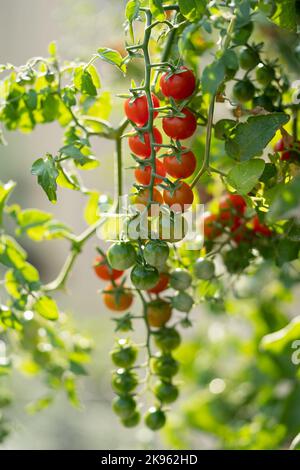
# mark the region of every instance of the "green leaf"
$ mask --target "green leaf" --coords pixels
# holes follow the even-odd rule
[[[53,321],[58,319],[59,317],[59,313],[58,308],[56,303],[53,299],[48,296],[42,296],[37,300],[33,306],[33,310],[43,317],[49,320]]]
[[[27,210],[20,211],[17,216],[17,219],[21,232],[25,232],[30,229],[44,224],[49,221],[53,218],[52,214],[36,209],[25,209]]]
[[[38,183],[43,189],[47,195],[49,200],[52,202],[56,202],[57,198],[56,192],[57,190],[57,185],[56,180],[58,176],[58,172],[55,166],[54,160],[52,156],[48,154],[45,159],[39,158],[41,159],[36,160],[32,166],[31,172],[33,175],[37,175],[38,179]]]
[[[278,266],[282,266],[285,263],[291,262],[292,261],[298,258],[298,257],[300,246],[299,242],[292,241],[289,239],[280,239],[276,245],[275,250],[276,262]]]
[[[96,222],[99,218],[99,199],[100,193],[97,191],[93,191],[89,193],[89,199],[84,211],[84,217],[87,223],[87,224],[91,225]]]
[[[264,149],[274,136],[278,129],[289,121],[289,116],[283,113],[273,113],[271,114],[250,117],[246,122],[238,124],[233,130],[230,137],[226,142],[225,147],[229,156],[242,161],[248,160],[256,156],[261,155]]]
[[[297,21],[296,4],[295,0],[276,0],[276,9],[272,19],[277,25],[284,29],[291,31],[296,31]]]
[[[56,57],[57,53],[57,50],[56,43],[57,42],[53,41],[48,45],[48,51],[50,56],[52,57]]]
[[[162,0],[149,0],[149,7],[152,14],[155,19],[159,21],[164,21],[165,17],[165,13],[163,8],[163,4]]]
[[[10,181],[4,184],[0,183],[0,227],[2,224],[2,220],[4,207],[8,198],[15,187],[16,185],[16,183],[12,181]]]
[[[263,350],[272,352],[278,354],[282,353],[286,346],[292,346],[292,342],[295,340],[299,340],[300,336],[300,316],[297,316],[287,325],[283,328],[275,332],[269,334],[263,337],[261,343],[261,347]]]
[[[291,218],[298,215],[299,210],[300,196],[300,176],[298,176],[288,183],[284,185],[277,186],[267,217],[268,221],[272,223],[278,220],[282,220]]]
[[[265,162],[261,159],[254,159],[252,160],[236,164],[230,171],[227,178],[227,181],[238,193],[246,195],[251,191],[258,182],[260,177],[264,170]]]
[[[45,396],[40,398],[30,403],[26,406],[26,410],[28,414],[33,415],[47,408],[53,403],[54,399],[52,395],[47,395]]]
[[[127,69],[125,64],[121,55],[118,51],[112,49],[106,48],[99,48],[98,51],[99,57],[104,61],[110,64],[114,65],[121,71],[125,74]]]
[[[130,37],[132,42],[134,42],[134,32],[132,23],[135,20],[139,17],[139,11],[140,5],[141,5],[139,0],[131,0],[126,4],[125,15],[126,19],[128,20]]]
[[[3,265],[11,268],[15,268],[19,269],[24,265],[26,258],[26,253],[23,249],[12,237],[3,235],[0,239],[0,261]]]
[[[75,68],[74,75],[74,84],[77,89],[82,92],[80,93],[86,94],[91,96],[95,96],[97,95],[97,91],[96,86],[93,80],[92,76],[89,71],[82,66]]]
[[[186,17],[189,21],[193,22],[202,18],[206,8],[206,3],[208,3],[203,0],[178,0],[178,4],[180,9],[181,14]]]
[[[225,65],[223,60],[219,59],[206,66],[203,72],[201,80],[203,93],[215,94],[223,81],[225,77]]]

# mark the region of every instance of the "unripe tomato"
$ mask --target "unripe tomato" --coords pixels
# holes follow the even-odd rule
[[[258,96],[253,98],[253,107],[261,107],[268,111],[272,111],[274,110],[274,106],[271,99],[267,96],[263,95],[262,96]]]
[[[178,387],[169,382],[163,381],[158,381],[154,386],[154,393],[157,398],[163,403],[169,404],[177,400],[179,394]]]
[[[160,409],[155,407],[151,407],[148,411],[145,416],[145,423],[148,428],[154,431],[156,431],[160,429],[165,425],[166,419],[165,413]]]
[[[152,289],[148,289],[148,292],[156,294],[158,294],[167,289],[169,284],[169,274],[167,273],[160,273],[158,282]]]
[[[109,247],[107,254],[107,258],[111,267],[115,269],[122,270],[126,270],[134,264],[136,260],[136,252],[134,247],[131,243],[127,242],[117,242]]]
[[[145,157],[147,158],[151,156],[151,150],[150,139],[149,132],[148,134],[147,132],[143,134],[143,140],[141,140],[140,136],[137,134],[133,136],[130,136],[128,140],[129,146],[132,152],[136,155],[141,157]],[[155,143],[160,144],[162,144],[162,136],[159,130],[155,127],[153,129],[153,135]],[[155,151],[159,151],[159,147],[155,147]]]
[[[147,206],[149,202],[150,198],[150,192],[148,188],[147,189],[143,189],[137,193],[133,195],[132,200],[132,204],[136,205]],[[153,188],[152,199],[153,203],[162,204],[163,202],[163,198],[160,192],[155,188]]]
[[[162,350],[163,351],[171,351],[178,348],[181,342],[181,338],[179,334],[175,328],[162,327],[155,335],[155,342],[158,348]]]
[[[205,240],[213,240],[222,234],[222,229],[221,231],[220,223],[218,217],[218,215],[209,213],[205,213],[203,218],[202,221],[201,228],[202,228]]]
[[[159,274],[156,268],[152,266],[148,265],[137,264],[133,268],[130,275],[132,283],[137,289],[146,290],[153,288],[157,283],[159,279]]]
[[[114,285],[110,285],[105,288],[105,292],[102,293],[102,299],[107,308],[111,310],[121,312],[128,309],[131,305],[133,301],[133,296],[126,288],[116,287]]]
[[[135,169],[135,178],[137,182],[143,185],[149,185],[151,181],[152,169],[151,165],[146,165],[148,166],[139,166],[139,167]],[[166,175],[166,170],[163,162],[158,159],[156,159],[156,166],[155,173],[160,176],[158,176],[154,178],[154,183],[155,185],[159,184],[163,182],[163,179]]]
[[[189,288],[192,282],[192,278],[190,274],[185,270],[181,268],[177,268],[171,273],[170,278],[170,284],[172,288],[179,291],[181,290],[185,290]]]
[[[274,69],[270,66],[266,65],[262,65],[262,66],[257,68],[256,73],[256,78],[259,83],[265,86],[269,85],[271,82],[275,77],[275,73]]]
[[[240,54],[239,60],[241,68],[248,70],[253,69],[258,64],[260,60],[259,55],[256,50],[248,46],[245,46],[242,50]]]
[[[131,343],[128,340],[120,339],[117,343],[116,347],[112,350],[111,355],[112,360],[115,365],[122,368],[127,368],[132,366],[136,360],[137,356],[137,348]]]
[[[244,103],[250,100],[254,97],[255,92],[255,88],[254,86],[249,79],[243,79],[245,80],[240,80],[236,82],[233,88],[233,94],[235,98],[236,99],[240,102]]]
[[[237,194],[231,194],[229,193],[221,198],[219,205],[219,218],[222,222],[226,222],[233,219],[236,216],[242,216],[245,212],[247,206],[245,201],[243,197]]]
[[[180,291],[173,297],[172,298],[172,307],[181,312],[185,312],[188,313],[192,309],[194,302],[192,297],[188,294],[186,292]]]
[[[124,396],[119,396],[114,398],[112,405],[113,410],[120,418],[125,419],[129,418],[135,411],[136,407],[136,403],[134,399],[131,395],[122,395]]]
[[[116,393],[125,394],[132,392],[137,386],[138,384],[138,377],[136,373],[130,370],[125,369],[120,369],[116,370],[118,371],[114,371],[112,378],[112,387]]]
[[[164,202],[170,207],[173,212],[179,212],[187,210],[192,204],[194,199],[194,195],[192,190],[188,184],[182,181],[181,181],[178,188],[173,191],[169,190],[164,190],[163,193]]]
[[[160,214],[158,226],[159,236],[160,239],[170,243],[175,243],[180,241],[186,236],[188,229],[188,223],[184,216],[180,213],[178,213],[173,215],[172,213],[170,217],[165,217],[165,214]]]
[[[148,121],[149,117],[149,109],[146,94],[140,96],[127,99],[124,104],[124,110],[127,118],[136,124],[141,126],[145,125]],[[152,104],[154,108],[158,108],[160,105],[158,98],[153,94],[151,94],[152,98]],[[156,110],[153,115],[154,119],[158,114]]]
[[[167,173],[174,178],[178,179],[182,178],[184,179],[190,177],[194,173],[196,166],[196,157],[192,151],[188,151],[181,154],[180,159],[178,159],[176,155],[172,155],[172,152],[170,152],[170,156],[164,157],[164,166]],[[185,148],[183,146],[183,151]]]
[[[139,411],[135,411],[134,413],[127,418],[125,418],[121,419],[121,421],[124,426],[129,428],[137,426],[139,424],[141,417],[140,413]]]
[[[163,129],[166,134],[173,139],[178,140],[182,140],[186,139],[190,137],[195,133],[197,126],[197,121],[195,115],[187,108],[183,108],[180,112],[186,116],[184,117],[175,116],[173,117],[167,117],[163,118]]]
[[[191,96],[195,90],[196,82],[195,76],[193,72],[182,65],[179,70],[179,71],[172,74],[169,72],[163,74],[160,80],[160,84],[161,90],[164,96],[173,98],[176,100],[183,100]]]
[[[172,313],[172,309],[170,303],[159,299],[160,300],[155,300],[147,304],[147,318],[150,326],[152,327],[159,328],[165,325],[171,317]]]
[[[97,256],[94,261],[93,266],[95,272],[98,277],[103,280],[115,280],[122,276],[123,272],[123,271],[116,270],[110,267],[106,259],[102,256]]]
[[[169,256],[169,247],[167,243],[163,241],[159,240],[150,240],[145,246],[143,253],[144,258],[146,262],[150,265],[155,267],[159,269],[164,266]]]
[[[207,260],[203,258],[198,258],[200,259],[197,259],[194,265],[194,270],[195,276],[199,279],[208,280],[212,278],[214,276],[215,272],[215,266],[213,262],[209,260]]]
[[[179,365],[177,361],[169,354],[164,354],[158,353],[152,360],[151,364],[153,372],[160,377],[169,379],[178,373]]]
[[[272,236],[273,233],[272,233],[271,229],[264,224],[260,222],[259,218],[256,214],[252,220],[253,227],[253,231],[256,233],[266,237],[268,237]]]

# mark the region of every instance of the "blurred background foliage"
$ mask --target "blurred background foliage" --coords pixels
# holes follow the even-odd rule
[[[172,411],[167,429],[160,435],[154,435],[142,427],[129,432],[121,427],[111,410],[110,364],[107,358],[113,342],[111,314],[105,310],[96,293],[101,287],[91,271],[91,263],[95,253],[95,240],[90,242],[75,266],[70,283],[71,293],[57,295],[60,306],[74,316],[74,324],[81,333],[88,336],[93,332],[94,351],[92,364],[87,366],[90,376],[81,381],[79,387],[80,404],[74,399],[74,409],[69,406],[64,395],[59,394],[52,406],[33,416],[34,410],[29,404],[46,392],[27,363],[17,365],[27,373],[30,381],[16,373],[4,379],[0,389],[0,408],[9,402],[5,384],[12,386],[14,392],[13,403],[6,413],[13,431],[0,447],[0,449],[71,449],[182,448],[189,449],[204,448],[267,449],[288,447],[300,428],[299,398],[300,394],[298,357],[291,347],[292,340],[300,339],[300,321],[296,318],[287,332],[284,328],[290,319],[296,316],[300,307],[297,300],[299,276],[294,267],[276,268],[266,261],[248,277],[232,276],[232,290],[218,303],[202,305],[193,312],[194,325],[176,355],[182,363],[181,377],[182,392],[179,404]],[[46,54],[49,42],[56,38],[60,56],[70,60],[76,57],[86,61],[99,46],[106,46],[123,52],[123,14],[125,1],[91,0],[29,0],[25,2],[0,0],[1,11],[0,26],[0,51],[2,63],[23,64],[29,57]],[[9,145],[0,149],[1,181],[13,178],[18,184],[11,201],[22,201],[23,207],[35,207],[47,211],[50,205],[35,182],[29,171],[33,161],[49,152],[56,153],[62,134],[57,123],[38,127],[33,134],[5,133]],[[28,252],[30,262],[37,266],[44,282],[52,281],[67,253],[67,244],[52,241],[34,244],[22,236],[21,241]],[[93,148],[103,164],[97,170],[85,174],[85,182],[88,187],[112,194],[113,162],[113,149],[109,142],[99,139],[93,142]],[[59,189],[60,203],[49,210],[79,233],[86,225],[82,216],[86,201],[82,194]],[[274,49],[274,33],[279,34],[277,30],[265,27],[266,48],[275,55],[282,54],[296,73],[300,64],[288,51],[295,38],[292,33],[276,37]],[[102,90],[113,89],[115,94],[126,91],[131,74],[140,74],[138,69],[131,70],[125,81],[108,66],[100,64]],[[196,57],[213,46],[200,35],[196,28],[190,28],[181,40],[179,47],[184,48],[188,43],[190,52],[188,60],[193,63]],[[117,121],[122,109],[122,101],[113,95],[112,116]],[[201,155],[205,135],[200,135],[195,145]],[[222,150],[222,146],[215,146],[212,151],[214,160]],[[52,398],[44,395],[44,401],[37,402],[42,409]],[[221,185],[210,187],[215,196],[221,193]],[[126,173],[126,186],[130,187],[131,171]],[[269,333],[280,330],[276,337]],[[205,66],[207,56],[199,66]],[[213,288],[203,284],[203,289]]]

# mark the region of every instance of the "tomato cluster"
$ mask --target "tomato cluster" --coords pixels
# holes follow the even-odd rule
[[[274,146],[274,151],[279,153],[280,154],[280,158],[282,161],[295,162],[299,162],[300,160],[300,141],[296,141],[296,143],[294,140],[291,136],[287,135],[278,140]]]

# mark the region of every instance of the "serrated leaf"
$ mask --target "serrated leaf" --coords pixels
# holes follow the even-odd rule
[[[104,61],[110,64],[114,65],[121,71],[125,74],[127,70],[126,65],[123,61],[123,58],[119,52],[115,50],[107,48],[99,48],[98,51],[99,57]]]
[[[56,321],[59,317],[59,311],[56,302],[50,297],[45,295],[39,298],[32,307],[34,311],[43,317],[49,320]]]
[[[283,113],[274,113],[270,114],[250,117],[246,122],[240,123],[234,128],[230,137],[226,142],[225,147],[228,154],[230,156],[241,161],[246,161],[256,156],[260,156],[267,144],[271,141],[278,129],[289,121],[289,116]]]
[[[83,68],[85,67],[81,66],[75,69],[74,74],[74,84],[77,89],[82,92],[80,93],[86,94],[92,96],[96,96],[97,92],[96,85],[94,84],[92,76],[88,70],[87,70]]]
[[[52,202],[56,202],[57,198],[56,192],[57,190],[57,185],[56,181],[58,174],[53,157],[49,154],[45,159],[39,158],[41,159],[36,160],[32,166],[31,173],[38,177],[38,183],[43,189],[47,195],[49,200]]]
[[[228,174],[227,181],[238,193],[245,195],[249,193],[254,187],[258,182],[260,177],[264,170],[265,162],[261,159],[254,159],[242,163],[238,163],[232,168]]]

